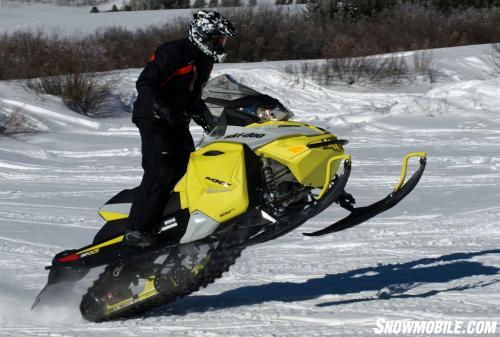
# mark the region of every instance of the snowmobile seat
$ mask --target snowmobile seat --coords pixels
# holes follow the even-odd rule
[[[101,243],[120,235],[124,233],[127,227],[128,221],[128,217],[125,218],[108,221],[99,231],[94,238],[93,244]],[[179,193],[172,191],[165,207],[162,217],[162,219],[170,217],[175,217],[181,210]],[[138,191],[138,186],[137,188],[124,190],[119,193],[107,202],[106,205],[113,204],[131,204],[135,195]]]

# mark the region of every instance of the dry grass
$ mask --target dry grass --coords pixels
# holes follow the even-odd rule
[[[33,133],[46,131],[39,128],[29,117],[25,116],[22,109],[18,108],[11,111],[0,105],[0,135],[9,136],[22,133]]]
[[[302,79],[309,78],[318,83],[324,85],[330,85],[338,83],[342,83],[350,85],[357,84],[395,84],[400,82],[409,78],[409,68],[404,58],[398,55],[394,55],[387,57],[377,57],[337,58],[327,60],[323,63],[316,63],[304,62],[299,66],[289,66],[285,68],[285,71],[293,76],[293,81],[298,83]]]
[[[29,80],[27,83],[27,87],[41,94],[47,94],[57,96],[62,98],[64,102],[69,108],[86,116],[95,117],[103,114],[100,110],[111,95],[113,86],[117,81],[113,79],[104,79],[99,75],[78,72],[73,74],[63,75],[58,75]]]
[[[27,121],[26,117],[20,113],[16,112],[6,115],[0,116],[0,134],[7,136],[13,135],[14,134],[21,133],[25,132]]]
[[[432,83],[435,79],[436,75],[436,71],[434,66],[432,52],[428,50],[423,50],[419,51],[415,51],[413,54],[413,79],[422,78]]]

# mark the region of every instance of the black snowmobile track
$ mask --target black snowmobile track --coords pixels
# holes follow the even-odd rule
[[[203,267],[201,277],[196,277],[194,281],[185,283],[177,292],[166,294],[160,292],[155,295],[140,302],[135,303],[113,312],[108,315],[97,314],[95,312],[88,312],[86,306],[88,302],[95,304],[92,297],[92,293],[102,293],[103,286],[108,287],[114,285],[109,282],[106,277],[115,266],[111,265],[105,268],[105,269],[88,289],[87,293],[82,298],[80,309],[83,317],[89,321],[97,322],[129,317],[134,316],[138,316],[158,307],[174,302],[181,298],[186,296],[203,288],[222,276],[224,272],[228,271],[230,266],[234,264],[244,248],[237,244],[228,245],[227,241],[221,248],[217,247],[210,256],[210,261]]]

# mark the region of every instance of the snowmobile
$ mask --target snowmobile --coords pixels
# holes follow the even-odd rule
[[[138,248],[125,245],[123,234],[136,189],[123,190],[100,208],[99,213],[106,222],[91,244],[82,248],[63,251],[52,259],[47,284],[35,301],[33,309],[41,307],[51,297],[55,297],[84,278],[92,270],[100,268],[100,273],[81,298],[80,310],[84,319],[95,322],[137,315],[172,302],[205,286],[222,276],[245,248],[280,237],[295,229],[333,204],[337,204],[350,212],[348,216],[325,228],[305,235],[318,236],[334,233],[356,226],[393,207],[412,191],[423,174],[426,163],[426,152],[410,153],[404,157],[401,176],[393,191],[381,200],[364,207],[355,207],[355,198],[345,191],[351,168],[351,157],[343,149],[348,142],[317,126],[290,120],[293,114],[277,100],[240,84],[229,75],[222,75],[209,82],[205,92],[205,101],[219,122],[217,127],[202,141],[191,155],[186,173],[175,186],[164,209],[162,219],[154,231],[159,243],[150,248]],[[410,178],[406,180],[408,160],[419,157],[419,166]]]

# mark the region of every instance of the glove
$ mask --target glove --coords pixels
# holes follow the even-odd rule
[[[213,116],[208,108],[205,104],[206,103],[201,102],[201,103],[197,105],[196,110],[192,113],[192,117],[195,122],[204,129],[205,133],[208,134],[217,126],[217,122],[215,117]]]
[[[161,120],[166,122],[169,124],[190,123],[189,122],[191,118],[188,113],[183,110],[174,108],[170,108],[159,102],[155,102],[152,109],[153,115],[155,119]]]

